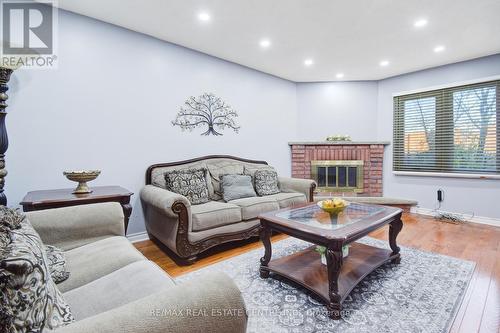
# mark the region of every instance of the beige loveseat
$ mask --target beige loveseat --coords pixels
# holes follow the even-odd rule
[[[250,174],[260,168],[269,168],[267,162],[242,159],[231,156],[217,155],[170,163],[156,164],[149,167],[146,174],[146,185],[141,192],[141,198],[145,217],[146,227],[150,238],[166,246],[169,253],[181,263],[190,263],[196,260],[196,255],[216,245],[227,242],[249,238],[258,235],[259,223],[259,214],[302,203],[313,200],[313,191],[316,185],[312,180],[279,177],[280,193],[266,196],[245,198],[224,202],[219,194],[219,176],[226,174]],[[204,168],[208,170],[210,180],[209,193],[211,201],[196,205],[191,205],[187,198],[179,194],[166,190],[165,172],[189,168]]]
[[[71,277],[57,285],[71,309],[76,321],[70,325],[54,330],[58,333],[69,332],[132,332],[136,333],[195,332],[245,332],[247,319],[244,302],[238,289],[228,277],[222,274],[205,275],[202,279],[197,279],[178,285],[158,266],[144,257],[124,236],[123,211],[119,203],[102,203],[98,204],[29,212],[27,216],[45,244],[54,245],[65,250],[67,268]],[[231,316],[221,316],[217,314],[224,309],[232,309]]]

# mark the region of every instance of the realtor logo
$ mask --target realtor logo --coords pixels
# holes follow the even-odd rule
[[[57,58],[55,55],[55,36],[57,16],[53,1],[36,2],[32,1],[17,1],[1,0],[1,24],[2,48],[1,53],[2,57],[1,62],[12,66],[14,61],[18,62],[17,66],[30,67],[54,67],[54,62]]]

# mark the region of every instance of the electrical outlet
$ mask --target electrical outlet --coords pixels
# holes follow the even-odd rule
[[[444,191],[442,189],[438,189],[437,192],[437,198],[438,202],[442,202],[444,199]]]

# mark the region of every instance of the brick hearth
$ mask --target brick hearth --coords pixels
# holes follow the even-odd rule
[[[383,162],[384,146],[390,144],[387,142],[290,142],[292,159],[292,177],[311,179],[311,161],[316,160],[364,160],[364,171],[363,192],[358,194],[362,196],[382,196],[383,192],[382,172],[383,168]],[[353,192],[344,192],[349,194],[353,195]]]

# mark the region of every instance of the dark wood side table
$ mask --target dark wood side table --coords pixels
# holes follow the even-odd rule
[[[63,207],[96,203],[107,202],[117,202],[121,204],[125,216],[124,223],[126,233],[130,216],[132,212],[132,207],[130,204],[130,199],[133,193],[126,189],[119,186],[97,186],[90,189],[94,192],[86,194],[73,194],[73,189],[65,189],[41,190],[28,192],[20,204],[23,208],[24,212]]]

